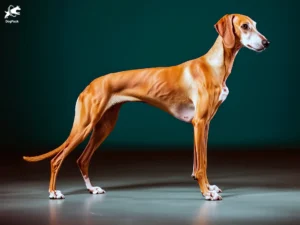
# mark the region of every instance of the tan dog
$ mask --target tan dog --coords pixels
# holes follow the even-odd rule
[[[192,124],[194,128],[194,159],[192,176],[198,181],[203,196],[209,200],[222,200],[218,193],[222,190],[208,182],[206,171],[207,165],[207,142],[209,125],[219,106],[226,98],[229,92],[225,82],[231,72],[235,57],[239,50],[243,46],[258,52],[262,51],[269,46],[269,41],[257,31],[255,22],[247,16],[236,14],[230,14],[223,17],[215,24],[215,28],[219,35],[213,46],[206,54],[199,58],[185,62],[176,66],[140,69],[114,73],[99,77],[90,83],[79,96],[76,103],[74,123],[68,138],[61,146],[54,150],[39,156],[29,157],[23,157],[27,161],[34,162],[56,155],[51,161],[51,176],[49,190],[51,199],[65,198],[56,188],[56,182],[57,174],[66,156],[87,137],[89,133],[93,130],[89,143],[77,161],[88,190],[94,194],[104,193],[103,189],[91,185],[88,174],[89,162],[94,152],[110,133],[115,126],[120,108],[123,103],[131,101],[141,101],[161,109],[181,120]]]

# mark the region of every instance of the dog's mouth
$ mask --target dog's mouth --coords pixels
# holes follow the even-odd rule
[[[267,48],[263,47],[259,49],[255,48],[248,44],[247,46],[248,48],[253,50],[257,52],[261,52],[265,50]]]

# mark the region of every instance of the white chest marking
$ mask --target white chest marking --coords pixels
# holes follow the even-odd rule
[[[229,89],[225,86],[226,87],[222,87],[222,90],[219,96],[219,101],[220,101],[224,102],[226,99],[229,93]]]

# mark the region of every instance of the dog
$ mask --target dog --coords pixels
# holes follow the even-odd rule
[[[51,161],[51,175],[49,189],[49,199],[63,199],[64,195],[56,189],[56,178],[63,161],[70,152],[77,146],[92,132],[89,142],[77,162],[88,190],[91,194],[103,194],[104,190],[91,184],[88,173],[89,163],[94,152],[112,131],[116,123],[121,106],[126,102],[144,102],[167,112],[178,119],[193,125],[194,133],[194,155],[192,176],[198,183],[202,194],[206,200],[223,200],[220,195],[221,189],[209,183],[207,176],[207,141],[210,122],[220,106],[229,94],[229,90],[226,85],[226,81],[231,72],[234,60],[239,50],[243,47],[259,52],[265,50],[271,43],[256,28],[256,22],[247,16],[239,14],[225,14],[214,26],[218,34],[217,39],[207,53],[200,57],[174,66],[130,70],[108,74],[95,79],[82,91],[77,99],[73,125],[68,138],[61,146],[47,153],[37,156],[29,157],[23,156],[24,160],[31,162],[39,161],[54,156]]]
[[[10,16],[15,17],[18,15],[20,15],[20,12],[17,12],[22,9],[18,6],[14,7],[15,6],[11,5],[8,7],[8,11],[5,11],[6,14],[4,18],[6,19],[7,18]]]

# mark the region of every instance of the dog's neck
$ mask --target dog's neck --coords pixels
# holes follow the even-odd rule
[[[218,37],[214,44],[211,48],[204,56],[210,65],[211,65],[216,68],[218,78],[219,79],[223,82],[224,84],[231,72],[234,61],[235,58],[237,54],[241,47],[241,43],[236,43],[234,47],[232,48],[228,48],[224,46],[223,40],[221,36],[218,36]]]

